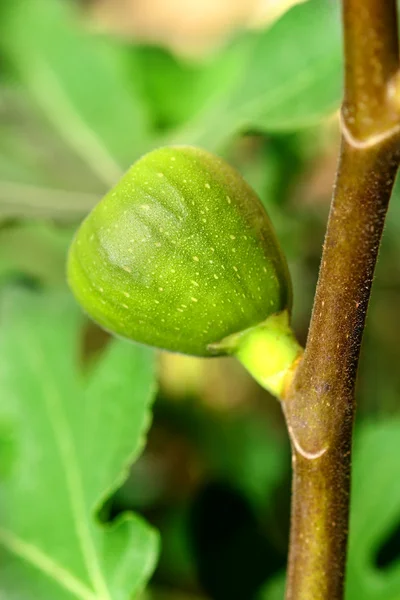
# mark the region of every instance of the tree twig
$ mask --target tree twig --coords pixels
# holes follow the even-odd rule
[[[283,404],[292,444],[293,474],[292,517],[286,599],[291,600],[342,600],[343,594],[347,539],[350,484],[350,465],[354,407],[354,392],[358,360],[374,271],[387,208],[400,158],[400,117],[394,89],[399,66],[396,9],[396,0],[343,0],[345,64],[345,96],[342,111],[342,145],[336,182],[324,247],[312,318],[305,353]]]

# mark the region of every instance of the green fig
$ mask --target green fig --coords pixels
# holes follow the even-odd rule
[[[271,315],[291,309],[291,285],[287,265],[267,214],[255,193],[238,173],[223,160],[203,150],[191,147],[165,147],[153,151],[138,160],[89,215],[78,230],[69,253],[68,278],[73,292],[88,314],[104,328],[124,337],[146,344],[191,355],[206,356],[225,353],[227,349],[217,344],[226,338],[262,323]]]

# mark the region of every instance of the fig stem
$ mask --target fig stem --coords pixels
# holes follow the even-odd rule
[[[285,391],[289,384],[294,373],[294,369],[304,351],[297,341],[289,324],[289,315],[287,310],[280,313],[270,316],[263,324],[243,332],[237,336],[236,349],[233,353],[258,383],[273,395],[280,399],[285,395]]]
[[[400,159],[400,113],[391,99],[393,77],[398,78],[399,61],[396,0],[342,0],[345,61],[345,95],[342,110],[342,143],[336,183],[324,246],[312,317],[305,352],[284,399],[283,406],[292,445],[293,483],[291,527],[286,600],[342,600],[344,591],[351,472],[350,467],[353,421],[355,412],[354,391],[361,343],[375,266],[387,209]]]

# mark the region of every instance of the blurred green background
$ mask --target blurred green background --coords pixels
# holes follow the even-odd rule
[[[0,331],[0,501],[24,502],[21,509],[28,524],[36,520],[38,507],[29,503],[31,491],[13,480],[11,455],[37,451],[15,430],[10,414],[16,388],[6,376],[11,369],[29,403],[29,389],[53,372],[54,357],[69,363],[74,359],[65,342],[67,331],[59,305],[74,306],[65,283],[65,260],[69,242],[79,222],[136,158],[156,146],[173,143],[197,144],[226,157],[258,192],[271,217],[288,258],[294,286],[294,327],[301,342],[305,343],[339,149],[338,111],[342,92],[341,30],[336,4],[327,0],[309,0],[292,8],[293,2],[184,2],[176,0],[15,0],[0,4]],[[147,600],[281,600],[289,530],[290,482],[290,452],[279,404],[258,387],[236,363],[228,359],[201,360],[158,352],[157,367],[159,386],[146,446],[121,487],[108,496],[100,511],[101,519],[110,523],[126,510],[140,514],[161,533],[159,561],[144,595]],[[400,600],[400,259],[400,192],[397,188],[392,199],[371,300],[359,374],[347,600]],[[115,378],[121,394],[135,390],[135,377],[118,376],[118,363],[101,359],[111,343],[107,335],[81,317],[76,327],[80,370],[95,369],[105,378]],[[26,370],[22,356],[27,343],[21,336],[22,355],[13,341],[30,330],[37,342],[47,326],[37,315],[52,314],[52,352],[45,355],[44,371]],[[7,600],[40,597],[23,595],[17,579],[25,576],[8,564],[8,553],[0,551],[0,589]],[[51,521],[65,518],[51,488],[42,489],[41,508]],[[92,458],[91,471],[101,470],[105,459],[101,452]],[[76,392],[56,375],[56,382],[64,391],[65,401]],[[8,527],[9,511],[0,513],[0,532]],[[40,600],[79,597],[74,595],[43,594]],[[137,418],[126,411],[125,420]]]

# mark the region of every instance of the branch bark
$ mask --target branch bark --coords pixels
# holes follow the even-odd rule
[[[292,516],[286,600],[339,600],[343,598],[350,488],[350,467],[353,421],[355,408],[354,393],[358,361],[373,276],[387,209],[400,158],[400,115],[396,81],[399,67],[396,0],[343,0],[345,67],[345,96],[342,109],[342,142],[337,177],[324,246],[310,329],[304,356],[283,402],[283,406],[292,445],[293,479]]]

